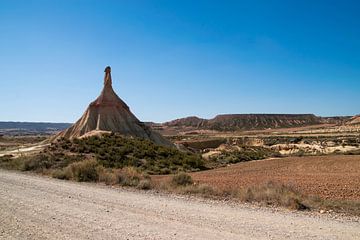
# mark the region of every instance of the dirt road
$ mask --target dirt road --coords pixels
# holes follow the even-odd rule
[[[124,190],[91,184],[86,184],[64,181],[0,170],[0,239],[211,239],[341,239],[360,239],[360,223],[353,220],[340,219],[335,220],[325,216],[311,216],[307,214],[263,209],[241,205],[229,205],[221,202],[200,200]]]

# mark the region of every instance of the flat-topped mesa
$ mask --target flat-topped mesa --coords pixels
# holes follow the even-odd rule
[[[90,136],[88,135],[104,132],[112,132],[127,136],[142,138],[150,140],[159,145],[174,146],[172,143],[137,119],[135,115],[130,110],[126,103],[117,96],[112,87],[111,69],[108,65],[105,69],[104,86],[99,97],[92,102],[91,102],[83,115],[74,125],[55,136],[55,140],[62,137],[69,139]]]

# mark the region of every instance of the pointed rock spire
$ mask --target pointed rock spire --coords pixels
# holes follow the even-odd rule
[[[109,66],[105,68],[104,87],[99,97],[95,100],[91,102],[83,115],[74,125],[55,136],[55,139],[62,137],[72,139],[91,135],[103,132],[111,132],[118,133],[123,135],[142,138],[150,140],[159,145],[174,146],[172,143],[137,119],[135,115],[130,110],[126,103],[119,98],[112,88],[111,69]]]
[[[109,85],[107,86],[112,86],[111,70],[111,67],[109,66],[107,66],[104,71],[105,73],[104,80],[104,84],[105,86]]]

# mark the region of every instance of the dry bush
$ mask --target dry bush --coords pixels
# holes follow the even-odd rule
[[[23,170],[23,159],[21,158],[15,158],[11,155],[6,155],[1,157],[0,158],[0,168],[15,170]]]
[[[115,172],[116,180],[117,183],[123,186],[138,186],[139,183],[142,176],[141,175],[135,168],[131,167],[124,167],[126,168],[116,170]]]
[[[255,202],[264,203],[268,205],[272,205],[281,206],[296,210],[304,210],[309,208],[304,204],[304,196],[302,195],[291,187],[281,184],[276,184],[272,182],[269,182],[263,185],[246,188],[235,191],[231,194],[234,194],[236,198],[240,199],[241,201],[250,202]]]
[[[138,189],[144,190],[148,190],[152,188],[152,184],[150,179],[142,179],[137,186]]]
[[[97,170],[99,176],[98,179],[101,182],[103,182],[108,185],[118,184],[122,186],[126,186],[135,187],[139,189],[146,190],[150,189],[152,188],[152,184],[150,176],[146,174],[142,174],[138,172],[135,168],[131,167],[126,167],[122,169],[115,169],[117,170],[107,169],[100,167],[102,168]]]
[[[105,170],[101,171],[99,171],[99,180],[100,182],[104,182],[107,185],[111,185],[116,184],[117,181],[116,176],[112,171],[108,170],[103,169]]]
[[[103,169],[99,166],[97,161],[93,159],[89,159],[91,160],[86,160],[78,162],[73,163],[68,166],[64,169],[66,175],[69,176],[77,181],[98,181],[99,177],[99,172],[103,170]]]
[[[193,181],[191,176],[185,173],[178,173],[172,177],[171,183],[175,186],[185,186],[193,184]]]
[[[21,170],[26,171],[35,171],[40,172],[46,169],[50,168],[53,163],[52,162],[48,157],[42,154],[37,155],[27,157],[23,157],[23,161],[22,168]]]
[[[71,179],[72,175],[71,176],[70,171],[66,171],[63,169],[57,169],[53,171],[52,172],[51,174],[53,178],[61,179],[63,180],[67,180]]]

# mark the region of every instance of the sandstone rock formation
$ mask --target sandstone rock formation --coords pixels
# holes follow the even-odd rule
[[[360,115],[358,115],[353,117],[352,117],[348,123],[348,124],[353,125],[360,125]]]
[[[59,133],[55,138],[55,139],[63,137],[70,139],[99,134],[106,132],[118,133],[123,135],[142,138],[150,140],[157,144],[161,145],[172,146],[173,144],[158,133],[154,131],[143,123],[138,120],[130,110],[127,104],[117,96],[112,87],[111,68],[106,66],[104,81],[104,87],[99,97],[89,105],[82,117],[73,125],[69,128]]]
[[[271,128],[279,128],[296,127],[312,125],[318,124],[322,123],[322,119],[312,114],[226,114],[222,115],[219,115],[212,119],[203,119],[196,117],[191,117],[179,119],[164,123],[163,125],[169,127],[191,127],[195,129],[205,129],[223,131],[250,130],[264,129]]]

